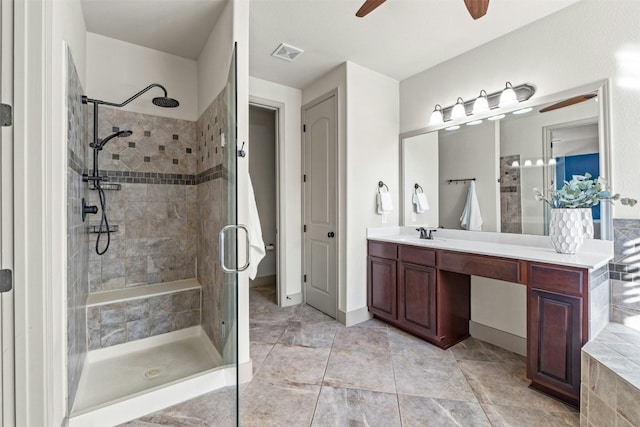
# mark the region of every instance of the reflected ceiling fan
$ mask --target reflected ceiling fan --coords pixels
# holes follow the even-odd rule
[[[566,107],[572,105],[589,100],[597,96],[597,94],[589,93],[590,94],[585,94],[573,97],[559,102],[551,105],[540,110],[539,113],[543,113]]]
[[[489,4],[489,0],[463,0],[468,11],[475,21],[486,14]],[[357,17],[363,17],[370,13],[386,1],[387,0],[366,0],[356,14]]]

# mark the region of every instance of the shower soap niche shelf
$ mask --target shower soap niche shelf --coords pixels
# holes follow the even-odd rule
[[[91,225],[87,227],[87,229],[89,233],[94,233],[96,234],[101,232],[106,234],[107,230],[106,226],[95,225]],[[110,232],[117,232],[119,228],[120,227],[116,224],[112,225],[109,225],[108,230]]]
[[[115,183],[104,183],[104,182],[99,186],[104,190],[114,190],[116,191],[121,190],[121,184]],[[94,183],[90,183],[92,184],[89,184],[89,189],[92,190],[97,190],[97,188]]]

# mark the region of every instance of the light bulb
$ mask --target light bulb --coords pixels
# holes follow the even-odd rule
[[[459,97],[456,103],[453,107],[451,113],[451,120],[461,120],[466,118],[467,117],[466,113],[463,98]]]
[[[473,114],[480,114],[488,112],[490,110],[488,102],[487,94],[485,90],[481,90],[479,97],[475,100],[473,108]]]
[[[524,164],[525,167],[532,166],[532,164],[531,160],[526,160]]]
[[[444,122],[442,111],[442,108],[438,103],[435,107],[435,108],[431,114],[429,122],[429,126],[434,126],[443,124]]]
[[[544,164],[543,160],[541,159],[537,159],[536,164],[536,166],[543,166]]]
[[[511,165],[511,167],[515,168],[520,166],[518,161],[516,160],[514,160]]]
[[[557,163],[556,159],[555,158],[551,158],[548,163],[550,165],[556,165]]]
[[[493,116],[488,118],[488,120],[493,121],[497,120],[501,120],[501,119],[505,118],[505,116],[504,114],[500,114],[500,115]]]
[[[506,85],[502,92],[500,96],[499,107],[509,107],[518,104],[517,96],[510,82],[506,82]]]

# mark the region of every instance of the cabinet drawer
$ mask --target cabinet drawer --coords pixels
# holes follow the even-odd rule
[[[563,267],[559,266],[533,263],[529,263],[529,285],[533,288],[537,288],[557,293],[582,296],[587,287],[586,279],[588,276],[586,270],[577,268]]]
[[[419,265],[428,266],[432,267],[436,265],[436,251],[431,249],[421,248],[413,246],[400,245],[398,249],[399,253],[399,258],[401,261],[415,264]]]
[[[397,244],[380,242],[368,241],[368,255],[381,258],[392,259],[397,259]]]
[[[471,255],[452,252],[441,251],[439,266],[441,270],[443,270],[496,279],[510,282],[521,283],[520,264],[518,260],[511,260],[492,257],[487,257],[480,255]]]

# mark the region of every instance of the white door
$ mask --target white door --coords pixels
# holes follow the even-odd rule
[[[337,149],[337,108],[336,95],[332,94],[328,97],[303,107],[303,132],[304,180],[303,189],[304,193],[303,266],[305,297],[306,303],[335,318],[337,314]]]
[[[0,309],[0,421],[3,426],[15,426],[14,393],[14,351],[13,290],[8,290],[12,287],[11,278],[11,273],[13,266],[13,129],[10,124],[12,118],[8,108],[3,104],[2,108],[0,134],[0,270],[0,292]],[[0,0],[0,102],[9,106],[13,105],[13,0]]]

